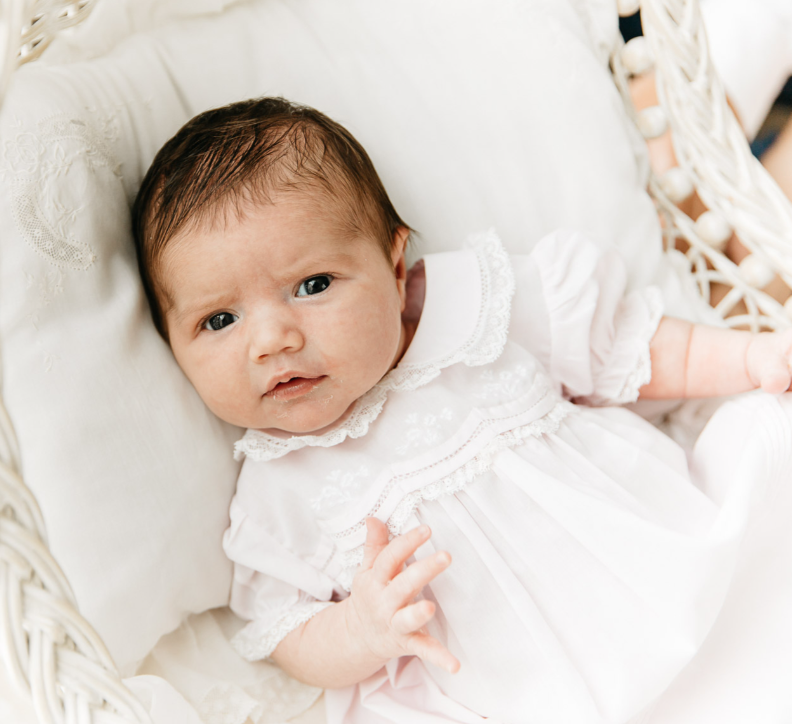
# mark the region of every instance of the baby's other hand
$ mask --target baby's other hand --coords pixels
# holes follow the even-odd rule
[[[435,614],[435,604],[428,600],[413,601],[420,591],[450,564],[451,558],[447,552],[441,551],[405,567],[405,562],[432,534],[427,526],[421,526],[395,538],[389,542],[387,526],[377,519],[368,517],[364,558],[353,581],[347,620],[349,635],[377,657],[385,661],[404,655],[415,655],[451,673],[456,673],[460,666],[459,661],[438,641],[427,633],[424,627]]]
[[[753,337],[746,351],[746,365],[747,373],[753,384],[765,391],[774,394],[780,394],[790,389],[792,382],[792,330],[786,330],[781,332],[757,334]]]

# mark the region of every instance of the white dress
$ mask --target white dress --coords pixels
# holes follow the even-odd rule
[[[790,429],[790,396],[748,395],[715,415],[733,437],[726,448],[702,435],[689,467],[685,452],[645,420],[615,404],[631,401],[650,378],[649,344],[663,311],[656,289],[625,293],[625,271],[618,257],[576,234],[561,231],[544,238],[529,256],[507,256],[493,232],[480,236],[464,251],[426,256],[426,301],[415,337],[399,365],[354,405],[347,417],[329,432],[316,436],[272,435],[250,429],[236,447],[246,457],[231,508],[224,549],[235,564],[231,609],[250,622],[233,642],[247,659],[265,659],[288,632],[347,594],[362,553],[367,515],[386,521],[394,536],[426,522],[434,535],[416,554],[417,559],[442,548],[452,553],[453,564],[423,591],[438,607],[429,630],[462,662],[455,676],[410,657],[399,658],[359,685],[325,693],[329,724],[480,722],[483,718],[503,724],[625,722],[645,711],[697,652],[724,602],[753,497],[791,479],[792,457],[788,445],[775,439]]]

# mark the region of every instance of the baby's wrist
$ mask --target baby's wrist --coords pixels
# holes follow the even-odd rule
[[[781,332],[753,334],[746,347],[745,360],[746,374],[754,388],[760,388],[771,394],[781,394],[789,389],[792,378],[792,329]]]
[[[349,655],[360,665],[368,669],[373,673],[383,666],[394,657],[372,643],[371,638],[367,633],[365,625],[355,607],[352,595],[342,602],[344,606],[345,623],[345,631]]]
[[[759,334],[752,334],[749,339],[745,347],[744,359],[745,363],[745,374],[754,389],[759,388],[761,383],[757,373],[755,361],[757,353],[757,345],[761,345]]]

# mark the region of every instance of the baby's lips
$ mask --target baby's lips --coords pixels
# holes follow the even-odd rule
[[[271,392],[281,384],[289,381],[295,378],[304,376],[300,372],[292,370],[288,370],[272,376],[268,382],[266,387],[265,396]]]
[[[322,383],[326,376],[293,376],[286,380],[279,382],[273,387],[266,392],[264,396],[279,400],[291,400],[302,396],[310,392]]]

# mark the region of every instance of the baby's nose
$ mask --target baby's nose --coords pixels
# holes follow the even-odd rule
[[[255,325],[255,329],[251,334],[251,338],[249,346],[251,361],[259,362],[273,355],[285,352],[297,351],[304,346],[304,338],[298,327],[290,320],[270,318]]]

